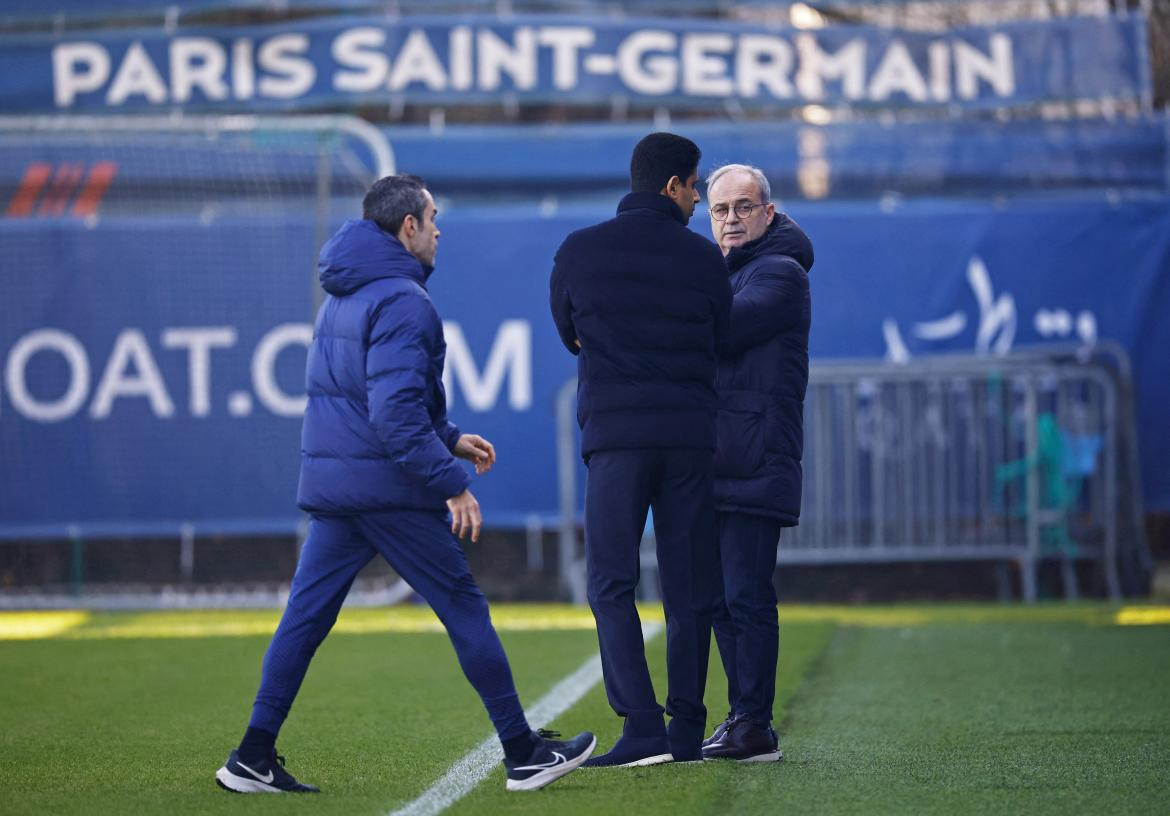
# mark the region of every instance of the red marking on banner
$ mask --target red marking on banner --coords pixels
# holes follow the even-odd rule
[[[117,163],[112,161],[104,161],[96,164],[91,168],[85,185],[74,204],[73,211],[75,216],[83,217],[96,213],[102,198],[115,177],[117,170]]]
[[[25,217],[31,214],[37,199],[41,191],[52,172],[52,166],[46,163],[36,162],[27,167],[21,182],[6,211],[6,217]]]
[[[65,211],[69,200],[83,176],[83,164],[64,163],[59,166],[57,172],[40,208],[40,214],[47,216],[62,215]]]

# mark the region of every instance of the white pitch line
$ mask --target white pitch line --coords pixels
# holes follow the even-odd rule
[[[420,796],[401,808],[391,812],[388,816],[436,816],[473,790],[503,760],[503,751],[497,736],[492,735],[458,761],[438,780]],[[532,729],[540,729],[569,709],[600,681],[602,675],[600,656],[594,656],[585,661],[577,670],[563,679],[525,712]],[[643,638],[648,641],[661,632],[664,626],[656,624],[643,624]]]

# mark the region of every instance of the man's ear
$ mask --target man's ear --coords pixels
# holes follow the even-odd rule
[[[404,218],[398,232],[398,236],[400,240],[410,237],[416,231],[418,226],[413,214],[408,213]]]
[[[682,180],[676,175],[670,178],[660,193],[669,197],[673,197],[677,194],[677,190],[682,184]]]

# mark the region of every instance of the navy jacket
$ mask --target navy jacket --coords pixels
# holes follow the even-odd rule
[[[582,430],[582,455],[605,449],[677,447],[714,449],[716,348],[727,328],[731,293],[721,253],[711,242],[686,228],[683,214],[670,199],[655,193],[630,193],[620,201],[616,218],[569,234],[557,252],[550,285],[550,306],[562,342],[578,359],[578,420]]]
[[[446,417],[445,395],[441,378],[446,350],[441,323],[424,285],[431,270],[422,266],[398,240],[368,220],[350,220],[322,247],[319,263],[320,282],[328,294],[318,314],[306,372],[308,402],[303,425],[298,505],[305,511],[324,514],[346,514],[400,508],[446,511],[445,501],[465,490],[472,478],[451,454],[460,432]]]
[[[803,405],[808,379],[808,340],[811,318],[811,303],[807,272],[813,265],[813,247],[803,230],[785,215],[777,212],[766,233],[758,239],[732,250],[726,258],[734,295],[729,333],[721,349],[716,385],[719,397],[718,432],[715,473],[717,510],[776,517],[789,527],[798,524],[802,489]]]

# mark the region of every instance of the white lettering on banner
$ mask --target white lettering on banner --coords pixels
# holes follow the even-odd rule
[[[263,336],[254,353],[251,368],[253,387],[260,402],[273,413],[279,416],[293,417],[303,415],[307,402],[307,396],[303,394],[294,396],[283,392],[275,380],[275,361],[280,352],[288,346],[298,344],[307,347],[312,344],[313,326],[307,323],[289,323],[276,327]]]
[[[843,41],[810,31],[788,34],[736,30],[680,32],[657,28],[632,29],[598,46],[604,28],[583,25],[415,27],[392,33],[390,28],[369,24],[342,29],[315,48],[309,33],[284,33],[261,39],[176,36],[158,46],[153,59],[141,40],[132,41],[117,60],[111,59],[110,46],[90,41],[56,44],[52,50],[53,93],[56,106],[70,108],[98,93],[111,108],[131,101],[161,104],[205,100],[299,99],[313,92],[321,69],[329,91],[347,95],[407,91],[494,93],[512,87],[518,92],[544,90],[571,95],[586,82],[606,84],[590,92],[655,96],[685,95],[713,100],[766,98],[820,102],[835,96],[851,101],[938,103],[975,99],[989,92],[1004,99],[1016,93],[1012,38],[1007,32],[988,32],[986,49],[958,37],[923,41],[922,35],[876,39],[862,34]],[[327,49],[319,67],[310,56]]]
[[[652,52],[669,52],[677,47],[677,39],[674,34],[664,31],[647,30],[634,33],[623,41],[617,51],[620,80],[633,91],[648,95],[660,95],[670,93],[678,86],[678,61],[664,53],[657,53],[653,56],[645,56]]]
[[[751,98],[758,96],[761,87],[765,88],[777,99],[792,98],[793,88],[788,77],[793,66],[793,50],[787,41],[775,37],[752,35],[745,35],[740,38],[736,64],[737,90],[742,97]]]
[[[332,55],[339,64],[356,70],[339,71],[333,75],[333,87],[340,91],[362,93],[374,91],[383,85],[389,72],[389,58],[378,49],[384,46],[386,37],[384,29],[373,27],[360,27],[346,31],[335,39],[332,46]]]
[[[997,33],[990,36],[990,57],[986,56],[976,48],[960,40],[954,44],[955,70],[958,96],[962,99],[975,99],[978,95],[978,79],[982,78],[989,82],[998,96],[1008,97],[1014,94],[1015,89],[1011,41],[1007,34]]]
[[[259,82],[260,96],[282,99],[292,99],[305,95],[312,87],[316,79],[316,68],[311,61],[298,55],[307,52],[309,45],[308,36],[301,34],[284,34],[265,41],[258,51],[258,61],[262,69],[276,76],[263,76]]]
[[[596,39],[593,31],[583,25],[574,27],[548,27],[540,29],[538,40],[540,45],[551,48],[553,55],[553,88],[564,91],[572,90],[578,81],[578,65],[580,60],[579,51],[593,45]]]
[[[734,42],[731,35],[723,33],[710,33],[708,34],[694,34],[684,37],[682,45],[683,91],[688,94],[714,96],[728,96],[734,93],[733,81],[727,75],[728,66],[726,60],[718,55],[731,53],[734,47]]]
[[[150,102],[158,104],[167,101],[167,88],[163,79],[141,43],[135,42],[130,47],[120,65],[107,94],[107,103],[111,105],[121,105],[131,96],[140,95]]]
[[[392,91],[402,90],[414,82],[420,82],[433,91],[444,90],[447,86],[447,79],[442,65],[423,30],[415,29],[410,32],[404,45],[400,52],[388,82],[388,88]]]
[[[222,100],[228,98],[229,91],[224,79],[228,61],[225,49],[215,40],[204,37],[180,37],[172,41],[170,51],[170,68],[173,101],[182,103],[190,100],[192,89],[199,88],[209,100]]]
[[[233,41],[232,54],[232,88],[235,99],[244,100],[251,99],[255,92],[255,74],[252,55],[253,51],[252,41],[246,38],[241,38]]]
[[[869,87],[868,98],[875,101],[885,101],[894,91],[903,93],[911,100],[921,102],[927,100],[927,84],[915,65],[906,47],[901,42],[894,42],[887,50],[873,76]]]
[[[515,29],[511,46],[490,29],[479,29],[478,34],[478,80],[480,90],[499,90],[502,73],[507,72],[518,90],[527,90],[535,87],[537,79],[536,38],[532,27],[522,26]]]
[[[5,372],[5,383],[9,398],[17,412],[29,419],[40,422],[54,422],[68,418],[80,409],[88,394],[90,374],[89,362],[83,347],[77,339],[68,333],[53,329],[38,329],[22,337],[9,352]],[[64,358],[69,368],[69,382],[64,394],[54,401],[42,401],[33,396],[27,387],[26,370],[30,357],[41,352],[56,352]]]
[[[966,279],[974,297],[978,311],[974,349],[977,354],[1005,355],[1011,350],[1017,331],[1017,306],[1013,295],[1005,291],[995,296],[990,274],[983,260],[976,256],[968,260]],[[941,318],[915,323],[911,331],[916,338],[933,343],[954,340],[963,334],[970,322],[961,310]],[[1066,338],[1074,333],[1073,317],[1068,309],[1039,308],[1033,316],[1033,327],[1042,338]],[[882,324],[887,359],[896,363],[905,363],[911,355],[895,318],[887,317]],[[1076,317],[1075,334],[1082,341],[1077,355],[1090,354],[1098,339],[1097,317],[1092,311],[1082,310]]]
[[[156,418],[170,418],[174,413],[174,406],[148,344],[142,332],[136,329],[125,329],[117,337],[112,351],[90,407],[90,416],[97,420],[110,417],[114,400],[120,397],[146,397]],[[133,366],[135,373],[127,372]]]
[[[465,91],[470,89],[473,84],[473,61],[472,54],[473,32],[468,26],[456,26],[451,31],[449,37],[449,47],[450,77],[452,90]]]
[[[842,93],[847,100],[858,100],[863,98],[865,90],[865,42],[860,39],[853,39],[833,54],[825,53],[811,34],[803,34],[795,38],[801,64],[796,76],[796,86],[803,98],[818,102],[825,98],[824,84],[826,80],[842,80]]]
[[[99,90],[109,78],[111,62],[108,52],[101,44],[89,42],[77,42],[57,45],[52,49],[52,61],[54,96],[55,105],[59,107],[70,107],[78,94]]]
[[[532,403],[532,381],[531,362],[532,352],[531,329],[529,321],[520,319],[505,320],[500,326],[490,350],[481,377],[477,371],[475,362],[463,333],[458,323],[445,321],[443,325],[447,348],[446,364],[443,376],[449,407],[453,402],[452,376],[458,384],[470,410],[481,412],[492,410],[496,406],[505,376],[509,379],[508,406],[517,411],[528,410]]]
[[[6,354],[0,397],[5,393],[17,414],[36,422],[59,422],[78,414],[90,396],[91,362],[84,345],[73,335],[57,329],[41,328],[20,337]],[[443,376],[450,403],[457,389],[473,411],[483,412],[497,409],[507,379],[507,408],[518,411],[529,411],[533,401],[532,336],[530,321],[513,318],[500,323],[481,370],[458,322],[443,323],[448,345],[447,366]],[[174,416],[177,410],[146,336],[139,329],[123,329],[116,337],[87,411],[94,420],[105,420],[112,415],[118,398],[145,397],[155,417],[166,419]],[[228,390],[220,380],[220,394],[227,390],[227,413],[233,417],[247,417],[253,410],[253,397],[271,413],[281,417],[301,417],[307,404],[306,394],[285,392],[276,380],[277,359],[290,346],[311,347],[313,328],[310,323],[289,323],[276,326],[262,335],[250,357],[251,390]],[[186,351],[189,416],[201,419],[211,416],[216,398],[212,374],[212,351],[234,349],[238,343],[238,328],[231,326],[164,327],[159,338],[162,349]],[[35,394],[29,385],[30,371],[39,365],[33,358],[42,353],[61,356],[69,372],[62,395]]]
[[[196,417],[204,417],[210,413],[211,371],[210,351],[214,348],[226,349],[235,345],[237,337],[236,329],[229,327],[207,327],[203,328],[167,329],[162,333],[162,344],[166,349],[188,349],[189,402],[191,414]]]

